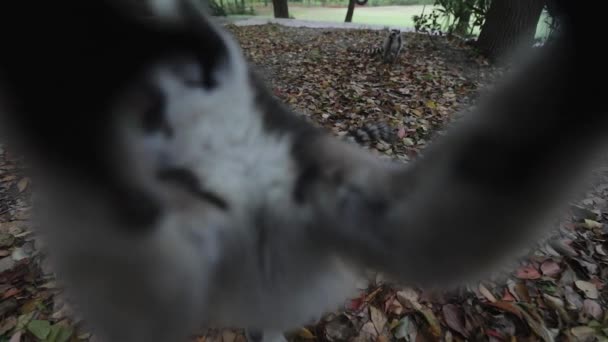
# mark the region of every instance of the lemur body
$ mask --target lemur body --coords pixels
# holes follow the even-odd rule
[[[373,56],[376,55],[381,56],[383,62],[388,63],[394,63],[398,58],[403,46],[401,31],[397,29],[391,29],[386,37],[383,42],[382,46],[358,49],[354,48],[350,48],[349,51],[360,53]]]
[[[56,2],[3,1],[0,5],[0,37],[5,45],[0,58],[0,100],[4,138],[28,158],[41,201],[35,205],[37,226],[48,243],[50,255],[60,278],[94,332],[108,342],[179,341],[207,326],[229,326],[279,332],[293,329],[331,310],[355,294],[354,281],[365,269],[374,268],[401,282],[423,286],[449,286],[476,279],[520,247],[532,243],[548,214],[561,205],[594,156],[603,149],[608,118],[600,98],[607,92],[604,85],[589,87],[586,77],[606,78],[603,57],[585,43],[589,34],[596,34],[598,22],[576,2],[560,1],[571,17],[562,24],[571,29],[534,56],[427,150],[422,158],[403,164],[377,160],[369,151],[339,140],[301,120],[278,101],[246,63],[237,43],[189,0],[68,0]],[[31,29],[14,34],[27,21]]]

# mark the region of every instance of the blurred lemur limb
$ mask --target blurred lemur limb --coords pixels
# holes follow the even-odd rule
[[[545,218],[563,203],[602,147],[607,118],[600,97],[606,93],[606,85],[587,86],[586,77],[605,78],[602,55],[583,43],[583,35],[601,32],[574,1],[562,1],[568,29],[555,43],[533,56],[442,139],[438,139],[419,159],[407,165],[381,162],[359,147],[338,140],[302,121],[279,102],[248,67],[236,42],[189,1],[68,0],[60,2],[3,1],[0,7],[0,34],[4,45],[0,58],[0,76],[3,137],[30,160],[37,188],[36,223],[50,247],[52,261],[88,323],[107,341],[175,341],[208,326],[237,326],[280,333],[298,326],[337,306],[354,292],[354,277],[367,266],[387,273],[400,281],[425,286],[449,286],[481,276],[515,250],[534,239]]]

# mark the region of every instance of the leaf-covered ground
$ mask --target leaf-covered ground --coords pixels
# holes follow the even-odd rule
[[[362,286],[360,295],[346,302],[342,308],[289,334],[293,341],[549,341],[584,341],[607,340],[606,301],[608,297],[605,282],[608,277],[608,212],[606,205],[608,194],[608,168],[596,170],[595,184],[555,222],[555,231],[521,259],[501,270],[491,279],[447,292],[438,292],[427,289],[398,287],[384,280],[381,275],[372,275],[369,285]],[[385,32],[379,31],[291,28],[275,25],[240,27],[231,25],[229,29],[239,41],[247,57],[260,71],[280,99],[315,124],[325,128],[337,136],[345,136],[365,125],[383,122],[391,128],[396,138],[391,141],[372,141],[367,146],[380,156],[405,161],[415,158],[429,141],[460,111],[473,105],[482,85],[490,84],[502,73],[454,42],[406,33],[406,45],[398,62],[391,67],[382,65],[376,60],[346,51],[348,47],[363,47],[379,44]],[[88,340],[89,336],[61,299],[60,293],[45,262],[43,250],[37,243],[25,221],[29,216],[29,180],[22,176],[20,161],[0,147],[0,341],[69,341]],[[213,330],[195,341],[245,341],[239,330]]]

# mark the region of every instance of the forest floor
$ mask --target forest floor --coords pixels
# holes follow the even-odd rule
[[[289,334],[292,341],[608,341],[607,289],[605,285],[608,275],[608,167],[595,170],[592,184],[555,220],[553,232],[545,239],[534,244],[529,253],[485,281],[460,287],[451,292],[439,292],[422,288],[397,286],[378,275],[373,276],[356,298],[352,298],[336,311]],[[404,34],[406,44],[398,61],[393,66],[386,66],[371,58],[347,51],[348,47],[377,46],[385,33],[378,30],[288,27],[280,25],[239,26],[228,24],[228,28],[240,43],[247,58],[263,75],[276,96],[309,121],[339,137],[344,137],[369,124],[384,123],[393,129],[391,141],[371,140],[361,144],[380,157],[405,162],[418,157],[424,149],[458,114],[474,105],[480,91],[502,77],[504,70],[493,67],[457,42],[411,33]],[[37,341],[55,342],[93,340],[60,297],[61,292],[28,225],[30,188],[29,179],[23,176],[20,160],[0,146],[0,342]],[[239,330],[211,330],[195,341],[244,341]]]

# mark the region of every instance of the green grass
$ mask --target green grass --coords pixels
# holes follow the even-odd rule
[[[399,26],[414,27],[412,16],[421,14],[424,8],[424,13],[429,13],[433,10],[433,5],[412,5],[410,6],[395,6],[365,7],[357,7],[354,12],[353,23],[382,25],[391,26]],[[331,22],[343,22],[347,11],[346,7],[322,7],[316,6],[308,7],[289,3],[289,14],[297,19]],[[273,16],[271,4],[268,7],[256,6],[257,15],[261,17],[271,18]],[[546,27],[543,16],[539,22],[537,32],[537,36],[543,36],[546,32]],[[474,33],[479,34],[478,29]]]
[[[412,15],[422,13],[423,5],[414,5],[410,6],[392,6],[370,7],[359,7],[354,10],[353,23],[386,25],[389,26],[402,26],[413,27]],[[290,4],[289,10],[290,14],[297,19],[333,22],[343,22],[347,11],[346,7],[339,8],[327,7],[312,7],[298,6]],[[266,8],[260,7],[256,8],[259,16],[266,17],[272,17],[271,6]],[[425,14],[432,10],[432,6],[426,6]]]

